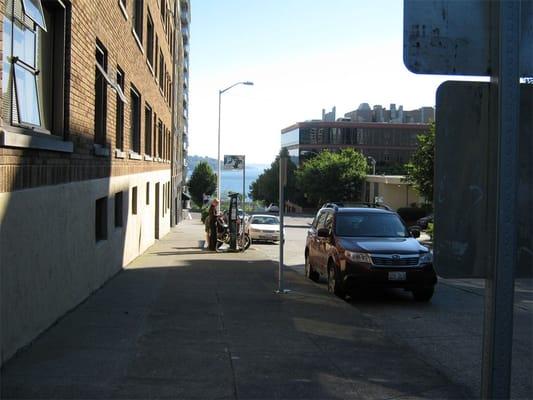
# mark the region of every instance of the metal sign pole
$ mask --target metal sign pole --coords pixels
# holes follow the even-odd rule
[[[494,20],[491,44],[493,74],[491,78],[491,115],[496,116],[491,123],[491,129],[496,129],[498,139],[497,152],[496,216],[495,249],[492,265],[486,280],[481,395],[482,399],[497,399],[510,398],[513,325],[514,276],[517,259],[517,223],[516,209],[518,173],[519,109],[520,100],[519,77],[520,18],[520,1],[491,1],[492,13]]]
[[[277,293],[282,294],[288,293],[289,291],[283,288],[283,279],[284,257],[284,208],[285,198],[284,194],[286,183],[286,177],[287,173],[286,169],[287,165],[287,158],[280,154],[279,171],[279,207],[280,229],[279,254],[278,288]]]
[[[246,176],[245,172],[246,164],[245,160],[245,156],[243,156],[243,189],[242,193],[243,195],[242,199],[243,215],[243,224],[244,222],[244,217],[246,201],[245,188],[245,176]]]

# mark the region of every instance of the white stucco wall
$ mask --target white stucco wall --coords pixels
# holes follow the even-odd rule
[[[170,230],[170,211],[162,217],[163,201],[163,184],[170,181],[170,171],[163,171],[38,188],[0,194],[0,240],[1,362],[5,361],[20,348],[27,344],[69,310],[73,308],[154,242],[155,212],[155,184],[160,181],[159,214],[160,238]],[[107,240],[95,241],[95,200],[108,196],[107,209]],[[115,228],[115,207],[114,194],[123,190],[123,227]],[[138,187],[138,215],[132,215],[131,193],[134,186]],[[150,204],[146,205],[146,181],[150,182]]]
[[[395,210],[402,207],[409,207],[413,203],[422,204],[424,199],[411,185],[407,185],[404,181],[404,177],[392,175],[387,176],[375,175],[368,175],[366,179],[369,184],[369,198],[372,203],[377,195],[382,198],[383,202]],[[375,183],[378,183],[378,192],[375,191]]]

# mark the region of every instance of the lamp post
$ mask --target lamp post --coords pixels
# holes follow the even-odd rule
[[[224,89],[220,90],[219,89],[218,116],[218,157],[217,162],[218,160],[217,167],[217,197],[219,200],[218,208],[217,211],[220,212],[221,188],[221,180],[220,151],[221,145],[220,147],[221,139],[220,141],[221,135],[220,136],[221,128],[221,95],[232,88],[236,86],[241,84],[246,85],[253,85],[253,82],[247,81],[241,81],[234,84]]]

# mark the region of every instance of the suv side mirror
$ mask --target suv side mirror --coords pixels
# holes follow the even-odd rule
[[[317,236],[320,237],[328,238],[330,235],[330,230],[326,228],[319,228],[317,232]]]
[[[414,238],[419,238],[420,236],[420,227],[416,226],[412,226],[414,227],[409,228],[409,231]]]

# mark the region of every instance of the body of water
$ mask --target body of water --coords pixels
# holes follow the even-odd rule
[[[222,171],[221,176],[221,188],[223,193],[230,191],[235,192],[242,193],[243,189],[243,176],[242,171]],[[250,198],[248,194],[250,190],[249,188],[252,182],[256,180],[261,172],[253,171],[254,170],[248,171],[248,167],[246,170],[245,183],[245,191],[248,198]]]
[[[241,170],[231,171],[233,170],[221,170],[221,188],[222,193],[230,192],[228,191],[242,193],[243,189],[243,171]],[[250,186],[258,177],[262,172],[263,174],[264,169],[270,166],[254,165],[246,166],[245,183],[245,189],[247,197],[250,201],[249,191],[250,193]],[[189,179],[192,171],[189,171]]]

